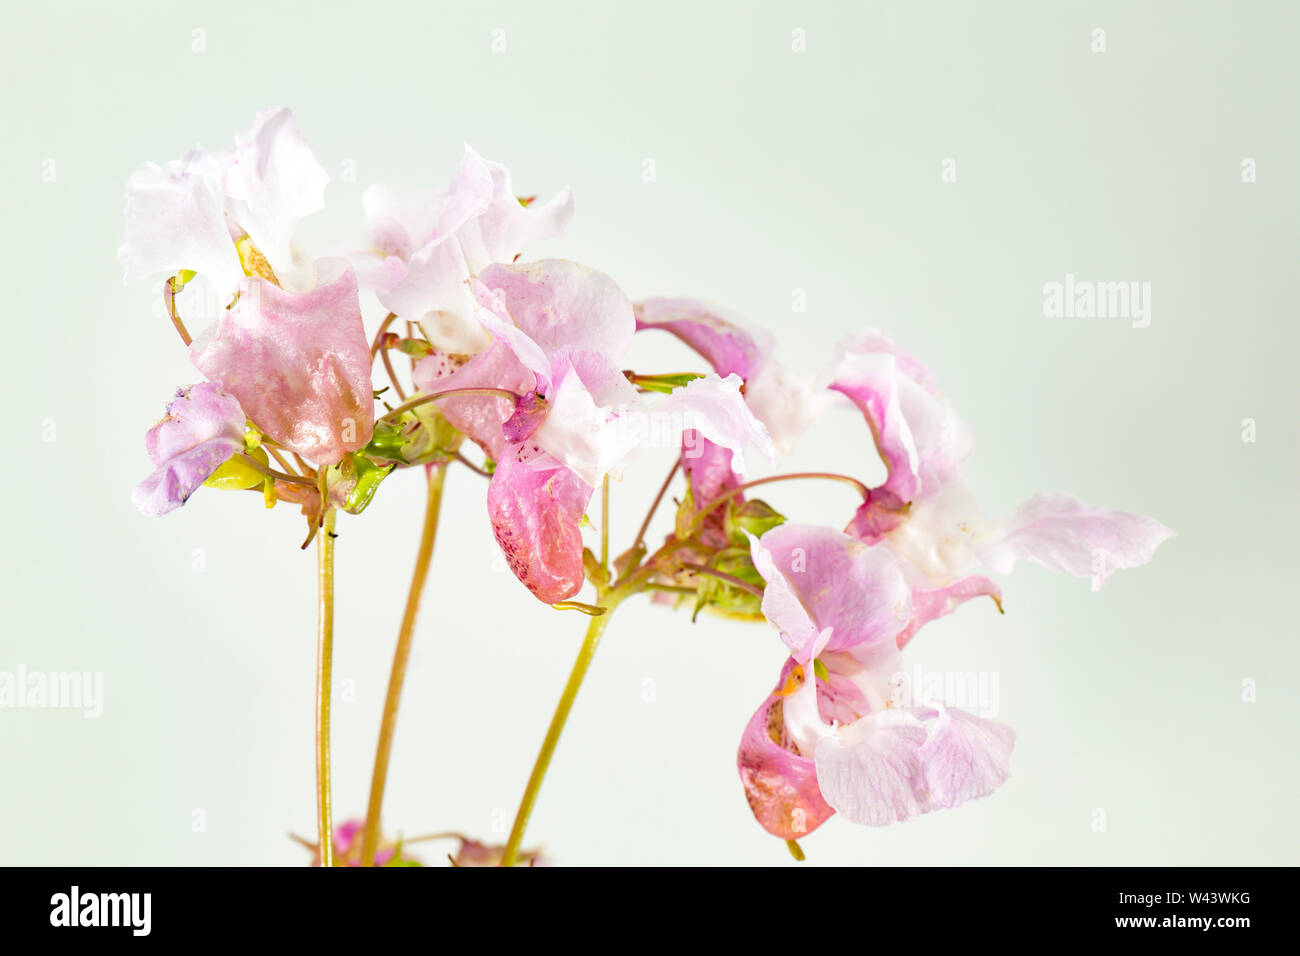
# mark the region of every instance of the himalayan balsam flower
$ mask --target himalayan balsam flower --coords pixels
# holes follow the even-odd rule
[[[146,448],[156,470],[133,490],[133,501],[143,513],[153,516],[165,514],[181,506],[220,466],[245,447],[245,415],[237,399],[224,391],[218,383],[205,382],[178,390],[165,415],[146,435]]]
[[[196,149],[162,167],[149,163],[132,177],[127,188],[126,241],[119,253],[128,282],[159,273],[187,278],[193,272],[209,282],[228,307],[193,343],[189,353],[196,367],[234,399],[261,432],[287,449],[320,464],[335,464],[370,440],[374,421],[369,346],[362,323],[356,278],[344,260],[310,260],[292,240],[299,219],[321,208],[327,176],[307,146],[288,109],[271,109],[259,113],[251,127],[236,136],[234,150],[220,153]],[[162,513],[156,504],[140,504],[151,513]],[[182,502],[193,488],[178,494]]]

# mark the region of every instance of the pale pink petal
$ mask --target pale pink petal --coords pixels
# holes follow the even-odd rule
[[[128,283],[160,274],[170,276],[185,270],[194,270],[212,283],[222,305],[231,299],[244,275],[225,215],[225,198],[221,182],[229,158],[197,149],[163,166],[147,164],[132,175],[127,186],[125,218],[125,242],[118,252]]]
[[[448,230],[456,219],[464,219],[454,229],[472,274],[480,274],[489,264],[512,262],[527,246],[562,233],[573,216],[573,203],[570,191],[567,187],[546,203],[523,206],[514,192],[509,172],[503,165],[483,159],[467,144],[457,180],[461,188],[454,186],[444,211],[444,220],[439,223],[439,230]],[[465,197],[465,208],[459,208],[454,198],[457,193]]]
[[[906,628],[898,634],[896,641],[899,648],[903,647],[921,627],[930,621],[949,614],[966,601],[978,596],[987,596],[993,598],[1000,610],[1001,606],[1001,592],[999,586],[987,577],[969,575],[943,587],[931,589],[919,588],[912,591],[913,615]]]
[[[906,503],[937,493],[944,483],[954,477],[973,446],[971,429],[955,415],[949,402],[936,392],[928,369],[880,336],[866,336],[845,346],[844,355],[834,373],[831,389],[847,395],[858,407],[870,423],[878,451],[888,469],[888,477],[882,488]]]
[[[583,587],[582,537],[579,524],[593,492],[576,474],[531,443],[516,443],[505,447],[488,488],[488,509],[493,531],[510,568],[518,578],[540,600],[548,604],[573,598]]]
[[[806,659],[813,640],[827,628],[834,628],[827,649],[833,651],[892,641],[912,617],[911,593],[894,557],[884,548],[867,546],[832,528],[784,523],[768,532],[759,540],[751,539],[751,552],[755,566],[766,582],[762,608],[765,616],[776,627],[797,658]]]
[[[616,361],[630,345],[636,325],[631,303],[611,278],[600,272],[565,260],[551,259],[513,265],[495,264],[484,268],[478,276],[483,286],[494,293],[514,324],[550,355],[564,349],[599,352]]]
[[[988,795],[1005,782],[1009,775],[1009,762],[1015,739],[1015,731],[1007,725],[977,717],[960,710],[941,707],[936,721],[919,753],[930,801],[935,809],[956,807],[968,800]]]
[[[467,388],[503,388],[526,397],[536,388],[536,376],[523,366],[510,348],[502,343],[495,343],[457,369],[441,352],[420,359],[413,370],[412,379],[421,392],[430,393]],[[518,401],[491,395],[462,395],[439,399],[437,406],[442,415],[454,426],[473,440],[495,459],[500,459],[506,440],[502,427],[517,411]]]
[[[1002,536],[979,548],[979,554],[984,563],[997,574],[1009,572],[1017,560],[1025,560],[1079,577],[1092,577],[1094,592],[1112,571],[1137,567],[1148,562],[1162,542],[1173,536],[1173,532],[1155,519],[1136,514],[1093,508],[1066,494],[1040,494],[1021,505]]]
[[[259,112],[250,128],[236,135],[233,161],[227,173],[226,187],[230,202],[230,214],[266,259],[284,288],[305,292],[315,281],[313,263],[293,249],[293,232],[300,219],[324,207],[324,190],[329,178],[303,137],[290,110],[286,108],[273,108]]]
[[[776,452],[766,428],[753,414],[745,403],[740,390],[742,383],[738,376],[731,375],[724,379],[711,373],[674,390],[658,402],[647,407],[644,413],[651,419],[647,434],[658,434],[666,424],[675,436],[690,428],[697,431],[712,443],[731,452],[730,468],[738,475],[743,476],[747,473],[743,450],[751,445],[755,446],[770,460],[775,458]],[[630,451],[633,446],[629,444],[622,452]]]
[[[911,711],[888,710],[866,716],[822,740],[814,754],[818,784],[826,802],[853,823],[878,827],[908,820],[931,809],[920,751],[927,737],[923,721]]]
[[[239,301],[191,346],[192,361],[208,377],[223,384],[259,428],[287,448],[319,464],[333,464],[370,441],[374,422],[369,343],[362,324],[355,276],[342,260],[322,260],[317,265],[324,281],[310,292],[292,293],[263,280],[249,279],[242,285]]]
[[[380,302],[391,312],[406,320],[419,322],[432,345],[447,352],[471,355],[485,347],[488,339],[475,316],[477,305],[467,285],[470,273],[461,248],[453,236],[443,236],[423,247],[411,256],[404,275],[387,290],[379,295]]]
[[[759,369],[772,349],[771,337],[765,333],[753,334],[712,306],[696,300],[680,298],[653,298],[637,304],[635,308],[637,331],[660,329],[671,333],[704,357],[718,375],[724,377],[734,374],[747,381]]]

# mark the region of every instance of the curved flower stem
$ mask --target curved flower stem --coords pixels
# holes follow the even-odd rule
[[[722,581],[747,592],[759,598],[763,598],[763,591],[754,585],[738,577],[701,564],[690,562],[680,562],[680,566],[684,569]]]
[[[870,491],[869,487],[860,481],[846,475],[822,472],[804,472],[771,476],[744,483],[717,496],[702,506],[695,516],[694,525],[697,529],[705,516],[727,501],[749,489],[766,484],[795,479],[819,479],[836,481],[850,485],[859,490],[865,500],[869,497]]]
[[[332,663],[334,608],[334,543],[335,509],[327,507],[323,514],[321,532],[317,538],[318,562],[318,621],[316,707],[316,779],[318,822],[318,850],[322,868],[333,866],[330,771],[330,701],[332,686]]]
[[[566,686],[555,711],[529,779],[502,857],[502,867],[511,867],[516,863],[522,840],[542,783],[578,692],[593,658],[602,634],[613,614],[607,613],[592,617]],[[618,599],[606,605],[611,613]],[[617,592],[611,592],[610,598]]]
[[[681,465],[680,455],[665,479],[645,516],[632,545],[632,550],[642,543],[647,532],[651,521]]]
[[[369,799],[361,845],[361,866],[372,866],[377,848],[383,799],[399,706],[414,633],[414,628],[425,583],[427,579],[437,532],[446,464],[432,466],[428,479],[428,491],[423,529],[392,664],[373,769]]]
[[[175,296],[178,290],[176,282],[178,276],[172,276],[164,283],[163,296],[166,308],[173,325],[181,338],[184,345],[188,348],[192,343],[192,339],[179,314],[175,304]]]
[[[382,420],[390,420],[414,408],[446,397],[476,395],[493,395],[518,401],[520,397],[517,393],[503,388],[479,387],[458,388],[420,395],[399,405],[383,416]]]

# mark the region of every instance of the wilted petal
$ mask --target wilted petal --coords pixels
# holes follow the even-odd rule
[[[869,547],[834,529],[807,525],[785,524],[768,531],[760,540],[750,537],[753,562],[766,583],[762,607],[765,617],[777,628],[796,658],[807,659],[812,641],[827,628],[834,629],[826,650],[839,651],[862,645],[891,642],[912,617],[911,593],[894,558],[885,548]]]
[[[515,443],[504,448],[488,488],[488,509],[493,531],[510,568],[538,599],[550,604],[572,598],[583,586],[582,538],[579,523],[594,491],[573,472],[531,443]]]
[[[249,417],[269,436],[291,450],[317,463],[332,464],[369,442],[374,424],[370,350],[362,323],[355,275],[342,260],[323,260],[318,264],[323,282],[309,292],[291,293],[263,280],[249,280],[243,285],[239,300],[190,349],[194,363],[208,378],[219,382],[238,399]]]
[[[771,834],[783,839],[799,839],[816,829],[834,812],[822,795],[818,785],[816,767],[813,759],[798,754],[786,731],[784,714],[785,698],[779,692],[789,678],[792,661],[783,672],[777,691],[770,695],[750,720],[743,734],[737,757],[738,771],[751,809],[760,825]]]
[[[244,447],[245,416],[238,401],[214,382],[206,382],[178,390],[165,415],[146,435],[146,449],[157,470],[133,490],[133,501],[142,512],[149,515],[161,515],[181,506],[196,489],[224,462]]]
[[[1002,536],[977,549],[983,562],[996,573],[1008,573],[1017,560],[1026,560],[1079,577],[1092,577],[1094,592],[1113,570],[1131,568],[1146,564],[1162,542],[1173,536],[1173,532],[1155,519],[1140,515],[1089,507],[1073,497],[1065,494],[1041,494],[1033,497],[1021,505]]]

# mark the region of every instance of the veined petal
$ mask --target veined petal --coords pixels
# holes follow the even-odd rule
[[[816,749],[815,760],[818,785],[827,803],[853,823],[880,826],[908,820],[931,809],[920,752],[927,735],[921,719],[910,711],[887,710],[868,715],[822,740]]]
[[[402,318],[419,323],[432,345],[446,352],[470,355],[482,350],[489,340],[475,317],[477,303],[466,284],[470,274],[461,247],[453,236],[443,236],[423,247],[411,256],[403,276],[379,296],[381,303],[390,311]]]
[[[521,364],[511,349],[503,343],[494,342],[459,368],[454,367],[442,353],[435,353],[420,360],[413,369],[412,380],[422,392],[429,393],[466,388],[502,388],[525,396],[537,387],[536,376]],[[443,417],[473,440],[495,459],[500,459],[507,441],[502,426],[515,414],[517,403],[509,398],[492,395],[457,395],[438,400],[438,407]]]
[[[1079,577],[1091,577],[1095,592],[1113,570],[1137,567],[1148,562],[1159,545],[1175,534],[1156,519],[1136,514],[1093,508],[1066,494],[1040,494],[1021,505],[1001,536],[977,549],[982,561],[997,574],[1009,572],[1017,560],[1026,560]]]
[[[738,376],[731,375],[724,379],[711,374],[690,382],[684,387],[675,389],[660,401],[647,409],[649,415],[670,421],[675,435],[692,428],[714,444],[731,452],[730,468],[738,475],[743,476],[747,473],[743,450],[752,443],[770,460],[775,458],[776,452],[766,428],[753,414],[745,403],[740,391],[742,383]]]
[[[239,299],[190,349],[193,362],[208,378],[222,383],[264,433],[296,453],[319,464],[333,464],[370,441],[374,421],[369,344],[362,323],[355,275],[342,260],[323,260],[317,265],[324,281],[310,292],[292,293],[257,278],[244,282]]]
[[[581,590],[584,580],[582,556],[583,545],[579,523],[594,491],[572,471],[531,443],[516,443],[505,447],[488,488],[488,511],[494,533],[513,574],[540,600],[548,604],[569,599]]]
[[[981,718],[953,708],[941,707],[936,721],[919,753],[929,798],[933,808],[953,808],[969,800],[990,794],[1008,779],[1010,755],[1014,746],[1015,731],[1007,725]]]

